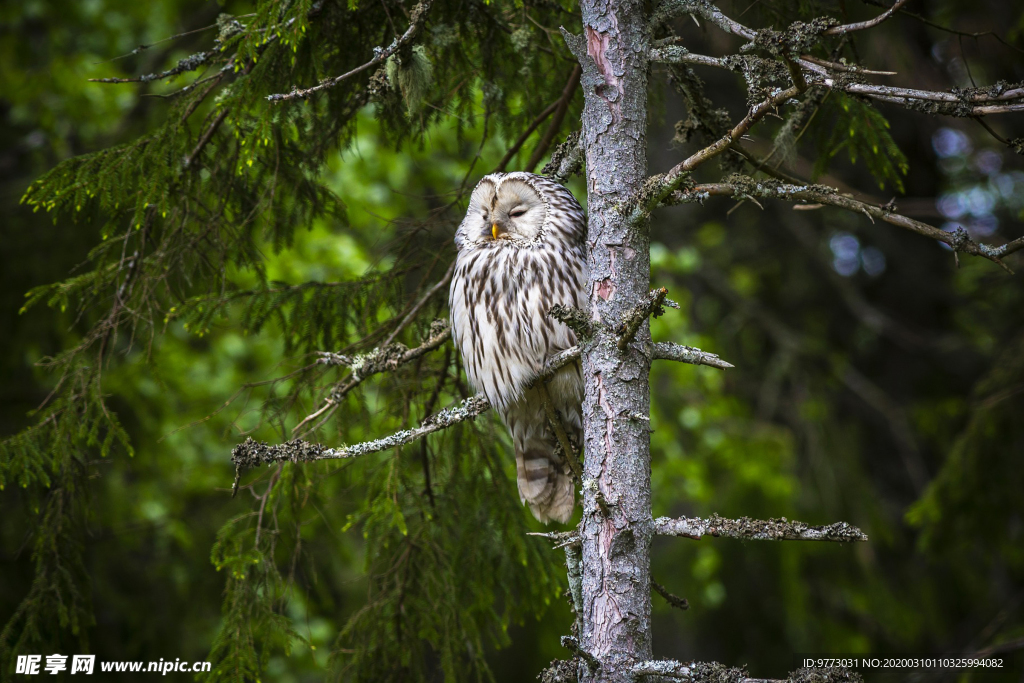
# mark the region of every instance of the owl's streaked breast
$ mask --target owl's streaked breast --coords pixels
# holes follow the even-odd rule
[[[450,295],[453,336],[470,380],[502,413],[521,396],[526,384],[536,376],[551,355],[576,343],[575,335],[568,327],[546,315],[553,305],[559,304],[583,308],[585,304],[586,267],[583,248],[584,220],[582,210],[565,188],[543,179],[560,192],[545,199],[549,202],[549,219],[536,243],[526,246],[503,240],[474,243],[456,240],[460,247]]]

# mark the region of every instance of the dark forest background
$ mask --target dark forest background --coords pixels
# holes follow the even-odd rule
[[[652,280],[683,306],[652,322],[653,338],[701,347],[736,365],[727,372],[678,364],[654,364],[652,427],[654,514],[786,517],[820,525],[843,519],[862,528],[872,540],[856,545],[657,539],[652,577],[691,603],[684,613],[654,596],[656,655],[747,665],[756,677],[784,676],[806,653],[879,654],[995,653],[1007,662],[1004,670],[964,672],[961,679],[1024,681],[1024,262],[1011,256],[1012,276],[983,259],[955,255],[931,240],[839,210],[710,199],[706,204],[660,210],[652,221]],[[125,333],[104,362],[102,387],[133,448],[93,449],[75,493],[82,523],[72,530],[82,560],[63,578],[47,578],[35,535],[54,493],[43,483],[24,487],[17,467],[4,469],[0,502],[0,617],[2,648],[35,646],[117,660],[208,659],[230,612],[224,589],[233,570],[223,528],[254,505],[249,489],[232,500],[230,450],[247,432],[277,442],[288,435],[257,408],[276,395],[262,383],[310,362],[286,338],[295,318],[271,315],[254,325],[252,308],[240,302],[195,326],[171,313],[135,340]],[[9,438],[32,425],[59,376],[39,363],[80,342],[92,321],[72,305],[24,307],[28,290],[84,273],[102,221],[88,211],[49,212],[19,201],[31,183],[66,158],[134,140],[165,121],[170,83],[94,84],[86,79],[156,72],[209,44],[210,30],[159,43],[162,38],[214,25],[219,14],[251,12],[246,2],[53,0],[7,3],[0,12],[0,436]],[[482,77],[473,87],[479,111],[429,121],[420,137],[394,137],[368,104],[355,115],[350,144],[328,152],[319,178],[344,201],[344,210],[296,224],[293,235],[255,239],[263,271],[226,261],[226,279],[235,289],[359,281],[359,298],[400,314],[420,282],[437,280],[454,253],[451,238],[466,200],[455,190],[493,168],[517,135],[512,125],[486,127],[483,107],[524,108],[522,99],[502,100]],[[1024,137],[1024,119],[1018,113],[988,117],[989,131],[973,120],[937,117],[878,104],[898,150],[859,147],[844,134],[851,114],[836,97],[821,107],[785,167],[879,203],[893,199],[906,215],[995,244],[1024,235],[1024,157],[998,140]],[[380,645],[340,631],[374,618],[373,575],[381,567],[363,524],[380,524],[381,511],[366,513],[368,491],[420,454],[417,446],[315,471],[327,482],[302,514],[310,521],[297,583],[278,602],[284,637],[259,641],[266,682],[321,680],[328,666],[343,667],[352,650]],[[411,611],[449,604],[431,591],[464,593],[471,607],[437,618],[490,633],[480,654],[498,681],[530,681],[549,660],[566,655],[557,638],[570,630],[559,559],[541,539],[520,540],[524,547],[476,555],[466,530],[462,557],[448,554],[449,572]],[[910,2],[909,12],[857,37],[853,48],[871,68],[899,72],[886,83],[930,89],[1024,80],[1024,13],[1016,2]],[[440,499],[435,519],[492,533],[483,519],[516,531],[537,528],[516,502],[508,445],[488,414],[481,425],[488,461],[507,478],[492,489]],[[388,432],[405,393],[427,380],[413,374],[372,384],[319,439],[351,443]],[[660,67],[654,66],[649,152],[651,172],[666,171],[690,148],[673,140],[685,108]],[[23,603],[35,582],[51,579],[81,592],[47,613],[26,642]],[[678,25],[693,52],[723,55],[736,41],[687,19]],[[736,118],[746,108],[742,87],[733,73],[697,71]],[[747,25],[786,24],[768,3],[725,3]],[[475,456],[477,432],[433,439],[431,453],[456,450]],[[520,71],[520,78],[560,91],[571,68]],[[834,16],[873,17],[878,6],[851,1],[825,5]],[[484,578],[501,563],[522,577],[520,585],[489,586]],[[884,155],[907,171],[878,182],[871,165]],[[578,93],[559,139],[578,126]],[[767,153],[772,139],[758,130],[751,146]],[[562,9],[562,23],[575,30],[573,10]],[[300,419],[316,405],[288,406]],[[403,277],[376,281],[366,276],[386,272]],[[530,146],[508,166],[526,163]],[[431,40],[447,40],[435,23]]]

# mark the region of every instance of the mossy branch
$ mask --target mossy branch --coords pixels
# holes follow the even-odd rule
[[[672,518],[662,517],[654,520],[655,533],[661,535],[686,537],[697,540],[706,535],[716,537],[755,540],[768,540],[773,541],[784,540],[850,542],[861,542],[869,540],[867,535],[858,528],[845,522],[840,522],[823,526],[812,526],[805,523],[784,518],[764,520],[758,520],[745,517],[737,519],[727,519],[714,514],[709,519],[695,518]]]
[[[992,261],[1012,274],[1012,270],[1000,259],[1024,248],[1024,238],[1018,238],[998,247],[994,247],[973,241],[963,229],[948,232],[897,213],[888,205],[877,206],[839,193],[835,188],[815,184],[797,185],[772,179],[754,180],[745,176],[733,175],[723,183],[710,183],[697,185],[676,192],[666,198],[664,205],[704,201],[712,196],[735,196],[782,199],[788,201],[828,205],[862,214],[873,221],[877,219],[947,244],[956,251],[982,257]]]

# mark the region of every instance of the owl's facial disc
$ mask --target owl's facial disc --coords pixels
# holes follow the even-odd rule
[[[507,239],[533,241],[538,237],[545,218],[546,209],[544,203],[533,188],[525,182],[513,179],[503,182],[492,201],[492,209],[490,213],[492,239]]]

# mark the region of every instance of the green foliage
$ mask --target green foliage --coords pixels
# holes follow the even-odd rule
[[[907,512],[907,522],[924,530],[919,543],[933,553],[969,552],[978,563],[990,563],[993,558],[987,549],[995,547],[1001,560],[1020,571],[1024,566],[1024,555],[1021,551],[1019,533],[1013,521],[1023,514],[1021,497],[1014,492],[1024,490],[1024,473],[1019,466],[1018,454],[1023,446],[1014,424],[1021,414],[1024,382],[1024,336],[1014,341],[997,357],[989,374],[978,382],[970,404],[966,426],[951,446],[949,458],[939,477],[932,481],[924,495]],[[975,498],[975,491],[988,489],[990,493],[979,500]],[[1005,487],[988,487],[992,480],[1004,481]]]
[[[230,309],[245,305],[239,322],[242,331],[256,335],[272,320],[291,333],[284,338],[286,354],[334,348],[355,329],[369,334],[377,321],[373,313],[401,296],[399,272],[388,271],[359,279],[329,283],[309,282],[292,286],[284,282],[269,282],[258,289],[239,290],[226,295],[205,295],[186,300],[168,311],[167,320],[181,320],[185,330],[203,337],[217,321],[228,317]]]
[[[258,534],[263,530],[260,524],[265,506],[261,505],[257,526],[240,525],[241,519],[231,520],[220,530],[210,558],[218,571],[223,571],[226,578],[225,595],[222,610],[223,624],[212,644],[209,657],[213,664],[209,681],[238,681],[258,679],[268,663],[272,651],[279,650],[286,656],[290,654],[292,641],[303,638],[293,628],[290,620],[277,610],[287,591],[287,585],[274,560],[272,545],[278,538],[268,539],[270,532],[264,533],[262,545]],[[268,500],[277,491],[272,482],[262,502],[275,507],[277,500]]]
[[[367,548],[365,570],[369,579],[367,604],[351,618],[338,635],[336,662],[339,678],[374,681],[424,681],[437,679],[430,662],[436,661],[445,681],[493,679],[485,659],[490,648],[509,646],[508,627],[531,616],[531,605],[548,605],[561,591],[554,559],[544,543],[526,537],[526,521],[517,500],[505,494],[515,487],[497,448],[487,446],[481,453],[472,446],[484,436],[475,429],[464,435],[460,430],[444,437],[436,447],[411,445],[374,474],[366,507],[347,523],[361,527]]]
[[[66,463],[66,471],[60,479],[51,483],[50,490],[39,514],[32,555],[35,567],[35,574],[30,589],[0,632],[0,662],[4,663],[3,676],[10,676],[15,653],[48,651],[56,644],[84,649],[89,628],[95,624],[83,549],[86,531],[83,521],[88,513],[86,493],[77,489],[81,482],[69,471],[82,469],[82,462]]]
[[[833,93],[822,101],[816,147],[820,151],[813,172],[815,179],[826,172],[830,160],[845,149],[852,164],[861,158],[881,189],[888,183],[900,192],[904,191],[902,176],[906,175],[909,169],[909,162],[889,133],[890,124],[870,103],[841,93]]]

